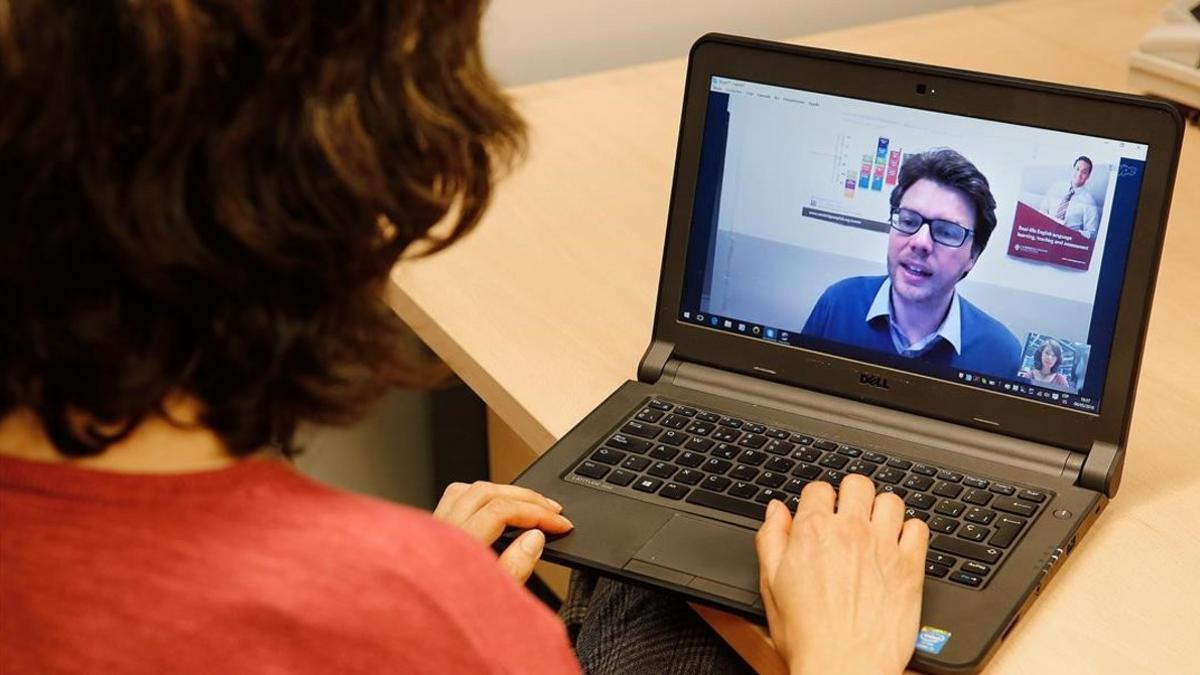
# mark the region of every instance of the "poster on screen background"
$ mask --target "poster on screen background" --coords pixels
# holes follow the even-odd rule
[[[1023,174],[1008,247],[1008,256],[1059,267],[1084,271],[1089,270],[1103,217],[1111,165],[1096,164],[1086,183],[1081,186],[1072,186],[1070,161],[1051,166],[1038,165],[1026,167]]]
[[[1020,369],[1017,376],[1028,381],[1035,386],[1073,394],[1078,393],[1084,384],[1090,350],[1090,345],[1038,333],[1029,333],[1024,343]]]

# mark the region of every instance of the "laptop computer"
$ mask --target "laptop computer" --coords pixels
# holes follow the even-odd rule
[[[726,36],[707,35],[691,50],[653,335],[633,381],[626,382],[514,481],[562,502],[576,529],[546,544],[545,559],[669,591],[763,622],[753,538],[770,498],[794,507],[804,484],[859,473],[906,500],[906,516],[925,519],[932,531],[915,667],[941,673],[979,670],[1117,493],[1183,124],[1172,107],[1141,98]]]

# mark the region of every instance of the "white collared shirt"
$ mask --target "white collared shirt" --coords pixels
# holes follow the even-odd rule
[[[894,347],[899,355],[909,357],[919,356],[933,347],[939,337],[950,344],[957,354],[961,354],[961,312],[958,293],[955,288],[947,315],[935,331],[910,345],[893,318],[891,295],[892,286],[890,277],[886,277],[868,310],[865,321],[869,322],[884,315],[888,319]]]

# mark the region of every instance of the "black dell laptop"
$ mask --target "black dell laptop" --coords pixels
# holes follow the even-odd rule
[[[562,502],[576,529],[546,546],[547,559],[675,593],[762,621],[753,536],[771,498],[794,507],[805,484],[860,474],[906,501],[906,517],[923,519],[932,531],[920,631],[912,666],[937,673],[979,670],[1118,491],[1183,124],[1173,108],[1143,98],[711,34],[696,42],[690,56],[653,335],[634,381],[626,382],[515,481]]]

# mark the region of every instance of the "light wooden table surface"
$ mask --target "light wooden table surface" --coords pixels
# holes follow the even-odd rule
[[[522,87],[512,92],[533,133],[528,161],[504,183],[480,230],[431,259],[402,263],[395,269],[388,293],[391,305],[490,407],[494,441],[505,448],[494,470],[503,479],[553,443],[622,382],[635,377],[636,364],[649,341],[662,250],[685,67],[681,59]],[[1200,369],[1200,129],[1187,130],[1139,389],[1124,481],[1120,493],[1089,536],[1011,634],[990,668],[996,672],[1197,672],[1200,664]],[[955,10],[799,39],[802,44],[1107,89],[1127,90],[1125,55],[1157,20],[1163,0],[1028,0]],[[775,664],[763,632],[743,621],[709,610],[703,614],[758,667],[769,671]]]

